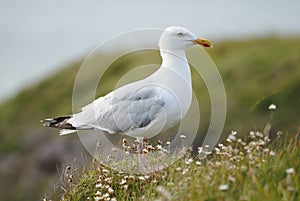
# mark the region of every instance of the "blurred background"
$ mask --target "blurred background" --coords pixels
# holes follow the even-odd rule
[[[232,130],[237,130],[241,135],[245,134],[251,129],[263,129],[270,116],[268,106],[272,103],[278,105],[272,120],[271,134],[280,131],[294,134],[300,124],[300,63],[300,2],[296,0],[282,1],[267,0],[263,1],[254,0],[245,2],[236,0],[232,0],[221,3],[217,1],[153,1],[143,2],[135,0],[129,1],[79,1],[75,0],[53,1],[34,1],[0,0],[0,160],[0,197],[4,200],[36,200],[54,191],[59,182],[60,170],[64,165],[89,163],[89,156],[81,145],[77,135],[63,137],[59,137],[56,130],[42,128],[39,119],[71,113],[72,109],[72,89],[76,74],[83,60],[97,45],[111,37],[129,30],[147,28],[164,28],[174,25],[184,26],[197,35],[214,41],[214,48],[207,51],[216,64],[224,81],[227,94],[228,111],[224,131],[225,135]],[[143,55],[136,55],[115,63],[111,70],[107,72],[99,88],[98,95],[102,95],[110,91],[119,78],[141,60],[152,58],[159,62],[160,58],[158,52],[151,52]],[[201,111],[201,119],[199,136],[204,133],[209,124],[209,102],[208,93],[204,92],[199,97],[201,108],[208,108]],[[194,74],[193,88],[206,91],[200,76]]]

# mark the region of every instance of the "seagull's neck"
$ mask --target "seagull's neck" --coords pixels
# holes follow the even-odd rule
[[[189,65],[184,50],[175,51],[161,50],[160,49],[160,53],[162,58],[162,63],[161,67],[162,69],[166,68],[171,70],[173,71],[183,78],[187,82],[191,85],[191,73]]]

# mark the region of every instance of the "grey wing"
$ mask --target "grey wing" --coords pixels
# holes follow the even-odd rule
[[[131,85],[124,88],[120,88],[117,90],[112,92],[107,95],[96,100],[92,103],[84,107],[80,113],[74,115],[71,121],[73,126],[90,127],[100,129],[106,131],[110,133],[125,132],[130,129],[141,128],[146,126],[152,122],[157,116],[161,112],[164,105],[164,102],[160,96],[157,87],[153,86],[147,86],[136,89],[135,85]]]

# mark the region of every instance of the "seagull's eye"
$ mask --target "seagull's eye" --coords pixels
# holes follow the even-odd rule
[[[181,37],[185,34],[181,33],[176,34],[180,37]]]

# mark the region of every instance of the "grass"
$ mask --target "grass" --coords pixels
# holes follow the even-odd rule
[[[300,160],[300,144],[299,131],[296,135],[284,136],[279,132],[276,138],[272,141],[262,133],[258,131],[250,131],[247,137],[232,132],[224,143],[214,148],[212,152],[206,152],[202,151],[206,157],[193,157],[188,150],[185,156],[172,165],[160,171],[144,175],[138,175],[113,171],[94,160],[91,167],[87,169],[73,171],[69,165],[62,174],[62,188],[57,191],[55,200],[71,200],[75,201],[86,200],[180,200],[202,201],[235,200],[282,200],[286,201],[299,200],[300,186]]]

